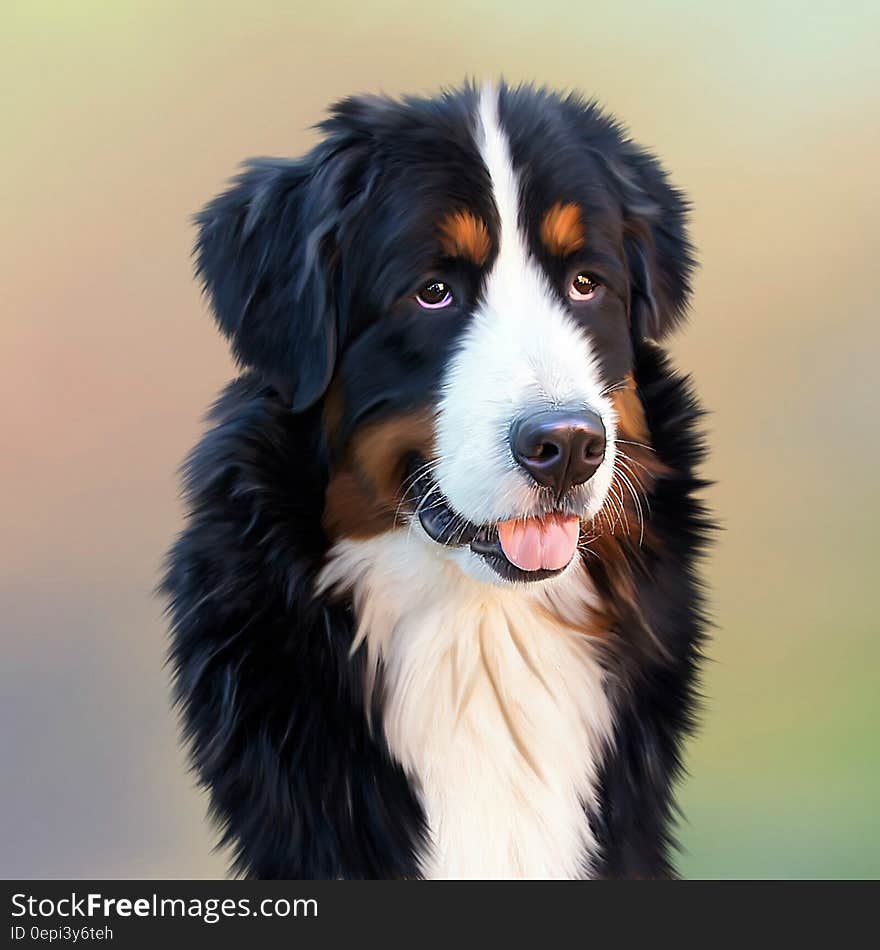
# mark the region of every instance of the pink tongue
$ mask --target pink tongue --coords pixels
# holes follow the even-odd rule
[[[545,519],[532,518],[525,520],[514,520],[498,523],[500,546],[509,561],[523,571],[559,570],[565,567],[573,557],[579,537],[579,520],[576,516],[565,518],[551,516]]]

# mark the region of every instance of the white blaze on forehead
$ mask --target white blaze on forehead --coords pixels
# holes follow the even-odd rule
[[[477,132],[482,159],[489,173],[496,205],[501,221],[501,240],[496,271],[499,263],[529,262],[525,245],[518,228],[519,209],[519,183],[512,164],[507,140],[501,128],[498,113],[498,95],[493,86],[488,85],[483,88],[480,100]]]
[[[436,471],[443,493],[458,512],[479,524],[537,511],[534,484],[516,464],[509,450],[508,434],[511,423],[523,413],[556,407],[591,409],[601,414],[610,444],[605,463],[582,490],[587,515],[594,515],[604,500],[611,480],[613,421],[610,404],[604,397],[598,364],[586,334],[578,327],[537,261],[532,256],[519,218],[520,188],[507,139],[499,119],[497,90],[487,85],[481,94],[475,134],[488,173],[500,224],[498,253],[485,283],[481,300],[444,380],[437,430],[438,465]]]

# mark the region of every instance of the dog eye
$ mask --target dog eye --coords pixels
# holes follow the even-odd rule
[[[453,297],[451,290],[445,282],[438,280],[432,280],[425,284],[417,294],[416,299],[420,306],[426,309],[439,309],[447,307],[452,303]]]
[[[593,276],[585,272],[580,272],[574,278],[569,288],[568,295],[571,300],[583,301],[595,298],[603,288],[603,285]]]

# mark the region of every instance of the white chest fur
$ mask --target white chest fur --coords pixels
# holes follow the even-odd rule
[[[365,541],[343,541],[336,546],[320,580],[321,588],[351,589],[358,619],[356,646],[368,650],[369,668],[384,667],[384,729],[390,749],[420,790],[431,834],[431,846],[423,861],[423,873],[430,878],[571,878],[588,876],[597,850],[583,807],[595,808],[596,773],[611,725],[611,713],[603,686],[603,674],[588,636],[582,634],[590,594],[586,576],[578,564],[553,581],[533,587],[493,587],[470,579],[432,548],[433,543],[402,530]]]

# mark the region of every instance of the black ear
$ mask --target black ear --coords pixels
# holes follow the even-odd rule
[[[671,186],[661,165],[648,153],[627,141],[613,161],[604,160],[617,183],[624,211],[624,240],[631,283],[631,314],[633,334],[638,338],[661,339],[684,319],[691,291],[690,280],[695,266],[694,251],[687,234],[689,205],[683,194]]]
[[[359,149],[327,141],[302,160],[252,159],[230,189],[212,201],[195,219],[199,230],[195,249],[198,271],[222,332],[229,338],[234,355],[241,363],[259,371],[297,411],[305,410],[324,394],[333,372],[337,342],[337,313],[333,292],[337,234],[352,210],[345,196],[358,195],[358,202],[366,198],[365,190],[356,187],[364,156]]]

